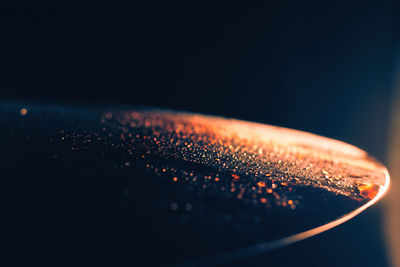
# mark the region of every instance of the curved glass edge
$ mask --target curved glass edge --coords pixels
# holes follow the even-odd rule
[[[213,256],[195,260],[178,263],[177,266],[181,266],[203,264],[221,264],[241,259],[246,257],[258,255],[266,252],[280,248],[311,237],[317,235],[335,227],[353,218],[377,202],[387,193],[390,186],[390,176],[388,170],[382,166],[385,177],[385,182],[383,186],[381,186],[376,196],[368,202],[355,210],[335,220],[315,228],[311,229],[295,234],[279,239],[264,243],[253,246],[235,250]]]

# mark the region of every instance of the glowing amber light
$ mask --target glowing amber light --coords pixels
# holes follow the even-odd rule
[[[332,228],[352,218],[379,200],[389,188],[389,176],[385,167],[371,157],[364,151],[346,143],[308,133],[290,129],[230,119],[176,112],[163,111],[142,110],[116,113],[111,116],[107,113],[103,114],[102,123],[116,125],[126,133],[140,131],[148,135],[136,135],[136,139],[145,144],[147,149],[198,166],[212,167],[215,172],[192,182],[194,187],[199,180],[203,183],[197,187],[206,192],[211,191],[216,194],[218,189],[231,199],[244,203],[252,203],[256,205],[262,205],[265,210],[272,208],[283,209],[290,211],[300,212],[304,203],[298,194],[300,188],[332,196],[339,196],[352,202],[355,208],[339,214],[330,221],[325,221],[315,228],[304,228],[295,234],[246,248],[237,250],[218,256],[219,260],[226,258],[232,259],[268,251],[312,236]],[[228,174],[227,178],[222,175],[212,180],[214,173]],[[178,178],[182,182],[186,181],[183,176]],[[164,167],[162,173],[169,172]]]
[[[162,144],[156,136],[135,136],[152,143],[161,151],[168,147],[172,147],[176,157],[182,157],[187,161],[199,164],[212,165],[225,170],[233,170],[232,181],[239,184],[244,171],[248,177],[261,175],[271,182],[271,188],[267,189],[267,193],[272,193],[280,186],[292,191],[292,185],[300,185],[319,188],[355,199],[360,201],[371,200],[379,194],[387,185],[388,181],[385,167],[368,156],[366,152],[348,144],[335,140],[295,130],[243,121],[193,114],[158,111],[134,111],[114,114],[104,113],[103,122],[110,120],[116,121],[122,125],[128,125],[132,129],[161,129],[168,134]],[[234,192],[239,190],[238,198],[242,198],[247,193],[240,188],[232,187],[229,191]],[[267,187],[267,182],[257,178],[255,184],[259,187]],[[220,178],[214,178],[215,182],[219,182]],[[166,168],[162,168],[162,172],[166,172]]]
[[[120,181],[123,197],[137,193],[138,197],[130,198],[135,203],[134,207],[144,207],[135,210],[135,216],[148,223],[140,223],[139,232],[144,225],[151,235],[144,235],[145,239],[161,235],[175,240],[181,237],[196,234],[201,243],[211,248],[218,247],[220,252],[232,250],[226,254],[216,256],[214,263],[260,253],[281,247],[325,231],[352,218],[379,200],[389,187],[389,176],[386,168],[363,151],[346,143],[299,131],[249,122],[178,112],[155,110],[116,110],[100,113],[98,108],[78,111],[86,116],[76,116],[76,110],[62,108],[62,112],[54,112],[54,107],[37,109],[35,105],[30,105],[26,113],[19,104],[9,112],[1,112],[8,127],[8,117],[19,119],[13,130],[24,134],[10,134],[10,138],[29,136],[40,142],[34,147],[46,147],[55,152],[58,161],[60,156],[69,161],[76,155],[79,163],[87,158],[106,164],[106,170],[111,169],[124,178]],[[228,235],[232,236],[225,245],[215,242]],[[145,218],[149,213],[147,209],[157,217],[156,222]],[[33,116],[26,120],[20,118],[31,111]],[[167,231],[159,231],[158,225],[168,226]],[[52,127],[36,127],[51,121]],[[175,251],[186,251],[179,246]],[[113,179],[111,175],[105,175],[106,179]],[[203,256],[213,252],[205,250]],[[239,241],[232,247],[231,241]],[[65,150],[67,154],[58,153]]]
[[[235,180],[239,180],[240,179],[239,175],[235,174],[232,174],[233,179]]]
[[[24,116],[27,115],[27,111],[28,112],[26,108],[22,108],[21,110],[20,108],[20,115]]]
[[[261,181],[256,184],[260,187],[266,187],[266,183],[262,181]]]
[[[371,199],[375,197],[378,193],[380,188],[379,186],[375,184],[363,183],[357,183],[358,189],[359,190],[361,195],[363,196]]]

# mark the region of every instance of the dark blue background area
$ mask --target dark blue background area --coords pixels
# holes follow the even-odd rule
[[[307,4],[302,1],[261,1],[257,3],[234,3],[229,1],[208,6],[192,2],[155,2],[122,4],[102,3],[73,5],[64,3],[25,7],[7,7],[0,10],[1,39],[0,66],[0,97],[74,102],[102,102],[157,106],[232,117],[304,130],[349,142],[366,150],[381,161],[385,161],[393,78],[399,38],[399,4],[395,1],[339,1],[331,2],[317,1]],[[353,222],[337,233],[356,233],[355,244],[366,238],[377,244],[350,252],[356,258],[366,253],[376,260],[376,264],[387,264],[381,231],[355,232],[365,226],[380,224],[378,210],[358,218],[358,224]],[[324,238],[333,240],[335,234],[327,233]],[[323,236],[308,242],[324,241]]]
[[[363,147],[382,160],[388,109],[399,23],[396,1],[371,1],[322,3],[317,1],[313,3],[273,1],[247,4],[227,2],[210,6],[192,3],[168,3],[160,1],[148,3],[76,5],[62,4],[19,8],[11,7],[1,10],[3,52],[0,67],[0,89],[3,96],[49,99],[99,101],[158,106],[221,115],[274,124],[305,130],[340,139]]]

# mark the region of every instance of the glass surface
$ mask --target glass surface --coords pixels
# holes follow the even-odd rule
[[[2,102],[0,106],[1,149],[0,153],[1,167],[5,176],[0,180],[3,201],[9,203],[4,218],[10,229],[9,243],[28,254],[29,258],[56,264],[63,260],[79,259],[85,262],[98,262],[114,264],[145,260],[149,263],[160,264],[224,263],[272,250],[325,231],[353,217],[378,200],[388,188],[389,178],[386,168],[360,149],[342,142],[296,130],[224,118],[165,110],[125,107],[43,105]]]

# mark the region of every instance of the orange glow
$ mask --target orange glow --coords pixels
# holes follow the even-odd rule
[[[375,184],[363,183],[356,183],[356,185],[357,185],[361,195],[367,198],[371,199],[375,197],[379,191],[380,188],[381,187]]]
[[[240,191],[240,192],[237,197],[238,199],[242,199],[244,194],[245,190],[243,187]]]
[[[183,159],[187,162],[214,167],[218,172],[229,173],[232,178],[224,187],[211,185],[214,179],[208,178],[201,188],[205,190],[217,188],[242,202],[251,200],[251,203],[268,203],[265,208],[270,204],[298,211],[303,208],[302,198],[296,198],[296,188],[305,187],[311,190],[316,189],[340,196],[359,203],[358,208],[347,214],[340,214],[335,219],[315,228],[305,228],[303,232],[251,247],[230,252],[222,256],[232,259],[260,253],[281,247],[315,235],[332,228],[352,218],[372,205],[382,197],[389,187],[389,176],[385,167],[362,150],[343,142],[304,132],[278,127],[236,120],[185,113],[162,111],[134,111],[124,113],[118,120],[121,125],[129,125],[134,121],[134,127],[125,126],[127,131],[134,131],[136,127],[152,133],[157,129],[162,129],[165,133],[165,139],[160,143],[149,141],[143,136],[147,143],[160,153],[173,154],[174,158]],[[220,184],[226,183],[223,179]]]
[[[179,179],[177,177],[173,177],[173,181],[175,182]]]
[[[245,186],[265,188],[271,183],[271,188],[282,199],[290,199],[284,196],[289,190],[292,194],[296,186],[303,186],[317,188],[363,202],[374,198],[378,191],[385,183],[384,166],[369,156],[366,152],[346,143],[308,133],[285,128],[236,120],[178,112],[156,111],[134,111],[119,114],[115,116],[105,113],[103,119],[116,120],[122,125],[133,131],[137,128],[146,128],[150,133],[156,129],[163,129],[166,135],[165,140],[161,141],[159,133],[152,135],[136,135],[135,139],[142,139],[156,148],[161,153],[169,153],[171,147],[175,152],[174,157],[183,158],[187,161],[214,167],[219,170],[229,171],[232,178],[232,183],[226,191],[233,192],[240,191],[243,184],[248,177],[253,177],[254,184]],[[217,179],[208,176],[204,178],[217,183]],[[160,170],[166,173],[166,168]]]
[[[240,178],[240,176],[236,174],[232,174],[231,176],[235,179],[233,180],[239,180]]]
[[[252,255],[256,255],[270,251],[294,243],[321,233],[326,231],[343,223],[351,219],[365,210],[369,207],[375,204],[387,191],[390,185],[390,177],[388,171],[385,169],[383,169],[385,176],[385,182],[383,186],[381,186],[378,192],[375,197],[365,204],[357,209],[337,219],[326,224],[303,232],[270,242],[265,243],[249,247],[242,249],[232,251],[227,253],[221,254],[214,258],[216,263],[220,259],[228,258],[232,260],[241,258]]]
[[[20,111],[20,114],[23,116],[27,115],[27,109],[26,108],[22,108]]]
[[[261,181],[256,184],[260,187],[266,187],[266,183],[262,181]]]

